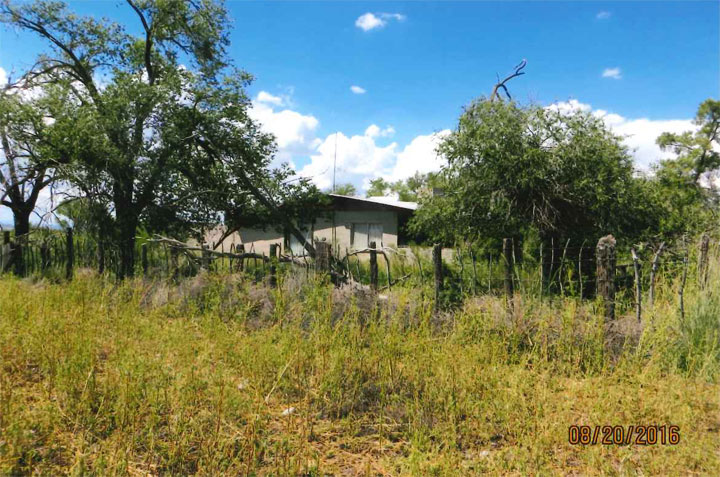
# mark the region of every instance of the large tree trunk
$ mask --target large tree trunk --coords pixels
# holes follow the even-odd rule
[[[11,259],[14,265],[14,273],[19,276],[24,276],[26,271],[23,254],[23,248],[27,245],[28,239],[28,234],[30,230],[30,221],[29,221],[32,209],[24,208],[13,208],[13,213],[15,237]]]
[[[134,276],[135,246],[135,235],[139,219],[139,215],[136,205],[133,201],[133,182],[132,173],[122,175],[123,179],[114,181],[113,200],[115,208],[116,218],[115,225],[116,237],[120,260],[118,272],[118,278],[122,279]]]
[[[122,213],[118,211],[116,223],[116,228],[119,252],[120,252],[120,260],[118,274],[118,278],[122,279],[134,276],[135,248],[135,237],[138,220],[137,215],[130,213]]]

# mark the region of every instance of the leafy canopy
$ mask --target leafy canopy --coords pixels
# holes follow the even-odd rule
[[[306,180],[290,181],[287,167],[272,171],[270,165],[276,148],[273,137],[261,131],[248,115],[250,101],[245,92],[252,76],[232,66],[227,54],[229,18],[223,4],[212,0],[126,0],[127,7],[134,12],[136,24],[128,27],[103,19],[76,16],[63,3],[46,1],[18,4],[4,0],[0,7],[0,20],[9,25],[33,32],[46,42],[47,48],[26,77],[29,82],[41,76],[70,87],[76,96],[73,114],[59,115],[68,137],[67,150],[72,160],[66,175],[92,202],[104,205],[113,218],[113,237],[121,248],[122,275],[132,275],[135,233],[140,224],[155,230],[170,230],[177,235],[192,233],[201,238],[205,230],[223,219],[231,225],[267,220],[300,236],[286,210],[308,211],[307,203],[317,197],[317,190]],[[85,127],[71,129],[72,117],[78,117]],[[296,198],[301,204],[283,204]]]
[[[489,101],[482,98],[471,103],[460,117],[457,129],[442,141],[438,149],[447,162],[440,175],[445,190],[442,195],[423,199],[411,226],[416,232],[428,234],[432,239],[451,243],[457,240],[475,240],[480,237],[499,238],[521,235],[533,229],[543,240],[551,237],[578,238],[596,237],[609,233],[637,236],[652,228],[656,218],[643,199],[645,180],[634,176],[631,157],[619,138],[606,127],[603,121],[584,111],[564,111],[536,106],[521,106],[514,102]]]
[[[657,138],[657,144],[664,150],[672,151],[677,157],[662,160],[655,169],[656,185],[656,194],[664,210],[661,226],[662,232],[667,235],[676,235],[695,232],[706,229],[716,222],[716,212],[719,199],[716,184],[717,172],[720,167],[720,101],[708,99],[699,106],[694,122],[697,127],[696,131],[690,131],[679,134],[663,133]]]

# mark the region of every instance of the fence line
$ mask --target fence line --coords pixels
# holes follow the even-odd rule
[[[678,295],[680,311],[684,317],[684,292],[687,282],[691,246],[684,242],[671,249],[664,241],[656,247],[640,244],[630,247],[628,251],[619,250],[612,236],[602,238],[594,248],[584,240],[578,245],[566,240],[551,239],[549,244],[541,244],[535,252],[520,249],[517,240],[506,238],[500,251],[482,250],[467,244],[455,245],[453,261],[443,262],[440,244],[433,245],[430,258],[436,307],[440,307],[450,295],[504,294],[511,310],[515,293],[531,293],[543,296],[578,296],[584,298],[600,297],[607,319],[614,319],[616,299],[630,300],[640,321],[643,309],[643,288],[648,292],[647,306],[652,308],[656,300],[656,280],[661,271],[677,275],[680,280]],[[290,250],[284,255],[280,244],[271,244],[269,255],[255,252],[253,245],[247,252],[244,244],[232,245],[228,252],[222,244],[218,251],[205,244],[194,246],[178,240],[157,235],[151,238],[138,238],[136,271],[146,277],[178,279],[201,271],[251,274],[256,281],[267,279],[270,286],[277,286],[278,275],[290,267],[304,270],[305,275],[325,273],[337,284],[351,282],[368,285],[374,291],[389,290],[399,284],[422,287],[427,285],[422,255],[415,250],[378,247],[373,243],[366,249],[346,251],[343,257],[333,257],[331,243],[316,242],[318,254],[314,260],[305,256],[294,256]],[[77,268],[95,268],[100,274],[119,270],[119,253],[108,242],[95,240],[68,229],[64,231],[34,231],[25,236],[15,237],[5,230],[0,251],[0,271],[22,276],[34,274],[71,280]],[[710,236],[704,233],[697,247],[696,267],[698,286],[704,289],[711,264],[709,260]],[[360,255],[369,255],[369,271],[361,262]],[[381,274],[377,256],[382,254],[384,266]],[[643,266],[649,266],[649,274],[643,274]]]

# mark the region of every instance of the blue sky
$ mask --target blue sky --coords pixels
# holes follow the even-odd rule
[[[510,91],[518,101],[587,109],[603,117],[634,149],[638,167],[645,168],[663,154],[653,145],[659,132],[687,130],[699,102],[709,97],[718,98],[720,87],[720,3],[716,1],[532,2],[227,2],[233,22],[230,53],[236,64],[253,74],[256,79],[249,91],[254,100],[253,116],[278,137],[278,161],[290,161],[301,174],[311,177],[322,187],[329,187],[337,141],[338,182],[352,182],[362,191],[372,177],[401,178],[439,168],[443,161],[433,153],[438,139],[454,126],[463,106],[476,97],[490,93],[496,74],[506,75],[523,57],[527,59],[526,75],[509,82]],[[4,30],[0,34],[0,68],[16,75],[29,67],[42,44],[26,35]],[[124,2],[113,1],[69,2],[78,13],[106,16],[139,29],[136,19]]]

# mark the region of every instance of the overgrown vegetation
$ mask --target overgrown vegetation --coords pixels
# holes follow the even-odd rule
[[[163,281],[108,281],[86,271],[69,284],[5,277],[0,282],[0,474],[227,474],[322,475],[327,473],[460,475],[484,472],[526,474],[572,473],[716,474],[720,472],[717,381],[720,370],[719,273],[715,266],[705,292],[688,279],[685,321],[679,319],[676,276],[661,276],[655,303],[639,324],[631,314],[606,325],[592,303],[569,298],[540,299],[518,294],[514,313],[508,314],[502,297],[469,298],[453,313],[435,315],[426,289],[396,287],[384,296],[331,287],[325,280],[283,275],[276,290],[233,275],[199,275],[174,286]],[[676,424],[681,429],[679,446],[575,446],[568,444],[568,425]]]
[[[593,242],[609,232],[629,243],[652,240],[667,240],[707,230],[715,225],[718,199],[714,176],[720,163],[717,150],[720,125],[720,102],[708,98],[699,106],[695,120],[697,131],[680,134],[663,133],[657,141],[662,148],[672,150],[678,157],[661,161],[651,176],[636,170],[630,151],[602,119],[586,111],[495,101],[479,98],[465,108],[456,129],[441,142],[438,150],[447,161],[440,174],[433,178],[435,187],[445,188],[443,195],[423,197],[410,229],[446,244],[538,236],[547,247],[552,240],[588,240]]]

